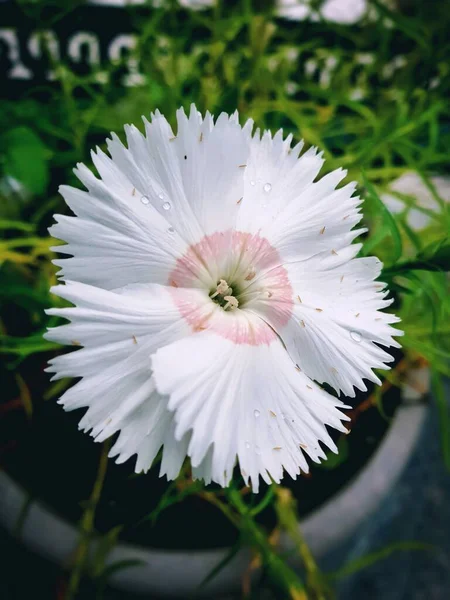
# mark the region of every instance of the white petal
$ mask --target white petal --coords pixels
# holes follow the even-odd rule
[[[107,145],[112,158],[99,150],[91,156],[100,176],[99,180],[83,165],[78,165],[76,173],[88,192],[62,185],[60,191],[77,218],[57,215],[57,224],[50,229],[52,236],[69,243],[65,246],[56,246],[54,250],[74,257],[55,261],[61,268],[60,276],[111,289],[132,283],[147,282],[166,284],[176,260],[181,258],[187,247],[200,241],[205,235],[233,227],[244,190],[244,174],[248,157],[252,122],[248,122],[242,129],[236,115],[221,114],[215,123],[208,113],[204,120],[193,105],[188,119],[182,110],[178,111],[178,131],[176,137],[165,118],[157,111],[151,122],[145,121],[146,137],[135,126],[125,126],[128,148],[113,134]]]
[[[135,472],[147,472],[151,466],[159,450],[163,448],[160,469],[160,476],[166,475],[167,479],[175,479],[178,475],[185,458],[189,439],[189,435],[178,442],[173,435],[175,426],[173,415],[167,408],[167,397],[161,396],[154,390],[151,396],[131,413],[121,420],[119,435],[108,456],[116,458],[116,462],[120,463],[124,462],[134,455],[137,455]],[[107,438],[111,433],[102,432],[95,441],[100,441]]]
[[[118,463],[137,453],[136,471],[148,470],[160,447],[164,445],[161,472],[171,478],[176,476],[186,455],[188,438],[179,442],[175,440],[173,416],[167,409],[167,400],[157,393],[151,376],[150,355],[159,347],[172,342],[189,333],[191,328],[180,316],[178,307],[174,304],[172,291],[157,285],[128,286],[119,292],[106,291],[83,284],[70,282],[65,285],[52,288],[53,292],[78,306],[71,308],[50,309],[49,313],[67,318],[72,323],[48,330],[46,338],[63,343],[82,344],[83,348],[51,360],[48,371],[56,373],[55,378],[68,377],[82,377],[80,381],[62,395],[60,402],[66,410],[88,407],[79,425],[100,442],[121,431],[110,454],[118,457]],[[178,305],[184,292],[177,289]],[[187,291],[190,303],[196,292]]]
[[[352,183],[338,189],[334,189],[346,175],[345,171],[339,169],[328,174],[309,186],[300,194],[269,224],[264,227],[261,233],[279,252],[284,262],[296,261],[311,257],[326,250],[338,250],[347,246],[359,235],[367,230],[363,229],[356,230],[352,228],[363,218],[358,209],[361,200],[357,197],[352,197],[356,184]]]
[[[292,135],[283,140],[281,130],[272,138],[271,133],[266,131],[260,141],[258,131],[252,140],[250,154],[245,172],[245,189],[237,220],[237,229],[248,232],[256,233],[267,224],[276,219],[280,212],[304,191],[309,188],[316,177],[323,163],[322,158],[313,147],[297,159],[303,145],[301,141],[295,148],[291,149]]]
[[[72,323],[48,330],[45,338],[61,343],[86,346],[88,349],[99,348],[112,343],[122,343],[133,356],[137,348],[148,344],[151,349],[166,343],[168,339],[175,339],[190,332],[189,324],[180,317],[179,308],[174,304],[172,292],[167,288],[154,284],[126,286],[120,293],[105,290],[77,282],[67,282],[66,284],[50,288],[53,293],[75,304],[74,308],[52,308],[46,313],[69,319]],[[72,354],[65,357],[72,361]],[[180,289],[176,294],[183,295]],[[193,290],[190,294],[196,294]]]
[[[57,224],[50,228],[51,236],[69,243],[64,246],[56,246],[54,250],[74,257],[53,261],[62,268],[60,274],[68,279],[72,279],[110,289],[133,283],[145,282],[166,283],[170,272],[178,258],[182,256],[187,246],[168,221],[151,206],[142,204],[140,191],[109,161],[109,165],[115,173],[108,186],[94,177],[84,166],[79,166],[79,174],[88,188],[87,192],[63,185],[60,190],[67,203],[77,217],[56,215]]]
[[[201,239],[203,233],[186,196],[179,156],[176,149],[176,137],[166,119],[160,112],[156,111],[152,116],[151,123],[144,118],[145,130],[145,136],[134,126],[125,126],[128,148],[123,146],[117,136],[113,135],[112,140],[108,140],[108,149],[115,164],[125,173],[132,184],[138,191],[138,198],[145,197],[149,202],[146,207],[152,207],[160,216],[164,218],[186,243],[191,244]]]
[[[237,458],[244,478],[251,481],[254,491],[258,491],[259,475],[268,482],[281,480],[285,468],[294,479],[301,470],[308,471],[308,466],[303,451],[316,461],[326,457],[318,441],[336,450],[324,423],[345,431],[340,421],[348,419],[336,407],[343,406],[341,402],[327,394],[297,369],[278,340],[269,345],[252,346],[245,344],[236,344],[209,332],[202,332],[160,349],[151,357],[157,389],[160,393],[170,395],[169,408],[175,411],[176,438],[181,439],[191,431],[188,453],[194,467],[199,467],[194,475],[228,485]]]
[[[321,383],[326,382],[338,391],[342,390],[347,396],[355,396],[354,387],[365,390],[364,378],[381,383],[371,369],[376,368],[384,369],[389,368],[386,364],[394,359],[379,346],[400,346],[392,337],[403,334],[389,325],[399,320],[394,316],[380,311],[392,302],[385,299],[384,284],[374,281],[381,271],[381,263],[377,258],[349,259],[359,248],[354,245],[335,253],[319,254],[312,259],[288,265],[289,279],[293,289],[293,303],[278,304],[270,311],[268,303],[257,305],[251,308],[272,325],[285,344],[292,358],[309,377]],[[283,327],[277,325],[288,320],[287,325]]]
[[[283,140],[281,130],[273,137],[266,131],[260,141],[257,133],[252,140],[250,157],[245,175],[245,191],[237,219],[237,228],[244,231],[257,232],[268,240],[286,262],[308,258],[324,250],[344,247],[365,230],[351,230],[362,219],[358,208],[362,200],[352,196],[357,184],[351,183],[339,189],[335,189],[347,173],[340,168],[315,181],[323,163],[322,156],[312,147],[298,159],[302,143],[290,150],[292,135]]]
[[[185,195],[204,233],[209,234],[234,228],[240,200],[244,195],[244,175],[249,154],[250,138],[250,126],[241,128],[237,120],[237,114],[230,116],[222,112],[214,124],[211,114],[207,113],[204,122],[193,104],[188,118],[182,109],[177,112],[178,134],[172,144],[180,169]]]

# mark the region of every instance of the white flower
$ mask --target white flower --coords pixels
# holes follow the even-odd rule
[[[355,88],[354,89],[350,91],[349,96],[350,100],[355,101],[360,101],[364,99],[366,95],[365,91],[363,88],[357,87]]]
[[[323,4],[321,12],[323,18],[328,21],[344,24],[353,24],[362,19],[367,9],[367,4],[366,0],[329,0]]]
[[[322,3],[318,12],[313,8],[311,0],[277,0],[275,6],[275,14],[286,19],[298,21],[309,19],[317,21],[322,18],[326,21],[334,22],[344,24],[353,24],[361,20],[367,10],[367,0],[327,0]],[[181,6],[195,10],[199,10],[209,8],[215,5],[215,0],[178,0]]]
[[[320,7],[319,14],[324,20],[343,24],[354,24],[363,17],[367,10],[367,0],[326,0]],[[305,0],[277,0],[276,5],[276,11],[279,16],[292,20],[301,21],[310,18],[313,20],[318,20],[318,15],[312,7],[312,2]]]
[[[111,159],[99,149],[92,157],[100,179],[80,163],[75,173],[88,191],[62,186],[60,191],[76,217],[58,215],[50,234],[68,243],[55,250],[73,256],[56,262],[66,283],[51,290],[76,306],[47,311],[71,322],[48,331],[49,340],[84,347],[50,361],[55,377],[83,377],[59,401],[68,410],[88,406],[79,426],[101,441],[121,431],[111,453],[120,463],[137,453],[136,471],[147,470],[163,444],[161,473],[175,479],[186,456],[190,457],[195,477],[227,485],[237,458],[243,478],[257,491],[259,479],[280,481],[284,469],[293,477],[309,469],[305,455],[318,462],[326,456],[319,442],[337,452],[325,425],[344,431],[344,404],[317,385],[324,382],[352,397],[355,387],[366,391],[365,379],[380,383],[372,368],[385,368],[391,357],[380,346],[398,346],[391,336],[401,334],[390,325],[399,319],[379,311],[389,305],[383,285],[375,281],[382,267],[377,258],[355,258],[360,246],[350,242],[364,230],[352,229],[361,219],[354,183],[335,189],[346,173],[339,169],[315,181],[324,160],[314,147],[299,157],[302,142],[291,149],[292,136],[252,133],[252,121],[240,127],[237,114],[202,117],[193,105],[188,118],[182,109],[177,113],[178,127],[176,136],[159,111],[145,125],[145,137],[133,126],[126,126],[127,149],[114,134],[108,144]]]
[[[410,171],[403,174],[392,183],[389,190],[410,197],[413,203],[409,203],[400,197],[388,192],[382,195],[382,199],[390,211],[396,214],[405,213],[407,223],[412,230],[419,231],[426,227],[432,222],[432,217],[425,211],[439,212],[440,206],[433,194],[421,177],[416,172]],[[446,203],[450,203],[450,177],[446,176],[431,176],[430,180],[440,198]]]
[[[205,9],[211,7],[215,5],[216,0],[179,0],[179,4],[185,8],[189,8],[195,10],[200,10]]]
[[[300,0],[277,0],[276,5],[276,11],[278,15],[287,19],[300,21],[306,19],[310,16],[311,12],[311,8],[308,1]]]

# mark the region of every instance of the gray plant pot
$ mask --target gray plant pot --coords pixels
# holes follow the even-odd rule
[[[415,447],[425,421],[426,409],[424,405],[399,407],[388,432],[374,455],[363,470],[341,491],[301,522],[300,526],[308,544],[318,559],[337,549],[372,515],[383,500],[389,496]],[[117,588],[163,598],[187,598],[212,570],[228,554],[228,548],[200,551],[171,551],[153,550],[128,544],[120,543],[111,552],[108,558],[108,564],[126,560],[139,560],[142,564],[118,571],[112,576],[111,584]],[[56,515],[37,501],[28,509],[21,531],[22,542],[30,549],[53,562],[63,566],[68,564],[78,542],[78,532],[72,524]],[[219,598],[237,591],[240,587],[242,577],[247,568],[251,552],[244,550],[239,553],[203,588],[199,597],[206,598]],[[3,471],[0,475],[0,522],[11,532],[27,500],[27,493]],[[290,544],[285,538],[281,543],[287,550]]]

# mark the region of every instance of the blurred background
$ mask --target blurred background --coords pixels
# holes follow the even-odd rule
[[[51,247],[59,244],[46,233],[55,213],[69,213],[57,191],[60,184],[78,185],[71,169],[81,161],[91,166],[90,151],[114,131],[123,139],[123,127],[159,108],[173,124],[176,109],[194,102],[201,112],[240,112],[242,120],[252,116],[258,127],[282,131],[324,151],[326,172],[342,166],[359,185],[370,233],[364,240],[363,254],[375,254],[385,263],[385,278],[393,292],[406,335],[393,372],[383,374],[383,387],[356,397],[351,436],[336,438],[341,453],[289,486],[297,499],[306,538],[339,599],[445,600],[450,597],[450,483],[450,450],[447,378],[450,373],[450,302],[448,288],[450,213],[450,2],[439,0],[90,0],[0,0],[0,469],[0,600],[21,600],[36,595],[49,599],[90,598],[192,597],[192,589],[182,583],[189,566],[167,567],[177,585],[166,574],[153,586],[144,582],[157,576],[138,569],[148,558],[128,552],[111,553],[123,544],[191,555],[203,551],[203,561],[221,562],[207,553],[222,548],[240,548],[242,540],[221,514],[193,493],[180,500],[180,491],[150,472],[148,477],[133,476],[133,465],[105,464],[104,449],[76,430],[80,414],[64,413],[55,402],[71,381],[51,383],[42,369],[59,348],[41,337],[47,326],[55,324],[43,310],[58,301],[48,293],[56,278]],[[214,587],[197,589],[205,598],[277,598],[253,568],[242,567],[235,552],[226,563],[231,572]],[[279,526],[267,490],[263,490],[258,522],[270,532]],[[89,555],[88,544],[95,537],[98,546]]]

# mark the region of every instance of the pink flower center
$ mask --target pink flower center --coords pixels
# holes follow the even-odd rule
[[[276,337],[275,331],[266,323],[265,318],[270,316],[270,321],[277,329],[285,326],[292,314],[293,304],[293,291],[279,254],[266,239],[258,235],[230,230],[203,237],[199,243],[190,246],[182,258],[178,260],[169,277],[168,284],[172,289],[173,298],[180,312],[195,332],[210,330],[238,344],[258,345],[271,343]]]

